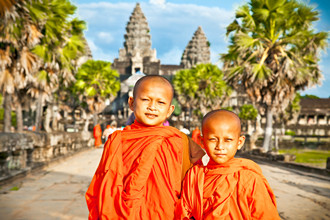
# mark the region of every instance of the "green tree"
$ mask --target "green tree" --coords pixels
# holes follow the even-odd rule
[[[86,102],[89,110],[93,113],[93,122],[95,126],[98,122],[97,114],[104,110],[105,105],[104,103],[106,98],[110,98],[116,95],[120,88],[119,73],[115,70],[111,69],[111,62],[101,61],[87,60],[78,70],[77,74],[75,75],[76,79],[73,89],[73,93],[80,94],[80,99]]]
[[[196,115],[199,116],[205,115],[209,110],[219,108],[226,98],[230,95],[232,90],[227,85],[223,79],[223,73],[217,66],[210,64],[200,64],[190,69],[181,70],[176,73],[173,79],[174,88],[178,97],[179,102],[186,107],[191,110],[193,107],[196,111],[192,112]]]
[[[314,95],[307,94],[303,96],[300,97],[302,98],[306,98],[315,99],[319,99],[319,97]]]
[[[247,133],[250,137],[249,138],[249,142],[250,142],[248,146],[249,146],[247,150],[252,150],[254,147],[255,149],[255,143],[257,139],[257,138],[254,137],[259,135],[259,130],[255,127],[254,131],[252,128],[252,122],[255,121],[258,115],[258,111],[253,105],[249,104],[244,104],[244,105],[240,107],[240,111],[238,116],[247,124]]]
[[[229,84],[235,87],[238,82],[242,84],[245,90],[251,99],[259,108],[259,112],[266,116],[266,125],[264,135],[263,147],[264,151],[269,151],[273,128],[273,116],[279,112],[283,112],[294,97],[297,91],[319,83],[322,75],[318,63],[321,49],[325,49],[327,45],[328,32],[320,32],[316,33],[313,29],[312,22],[318,20],[319,13],[309,6],[294,0],[251,0],[251,2],[240,7],[236,12],[236,18],[227,28],[227,35],[231,35],[231,42],[227,53],[221,55],[221,57],[226,78]]]

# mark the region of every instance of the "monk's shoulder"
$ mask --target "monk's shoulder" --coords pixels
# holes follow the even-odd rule
[[[191,175],[189,176],[194,175],[194,176],[197,175],[201,175],[199,174],[204,172],[204,169],[206,167],[200,164],[195,164],[197,165],[193,165],[187,172],[187,175]]]
[[[240,179],[240,183],[246,186],[253,185],[254,183],[259,181],[263,181],[264,178],[260,167],[258,164],[251,160],[242,158],[238,160],[240,160],[242,167],[243,168],[238,171]]]
[[[235,158],[235,161],[237,166],[241,167],[241,170],[246,170],[258,173],[261,173],[262,172],[260,166],[255,162],[249,159],[241,158]]]

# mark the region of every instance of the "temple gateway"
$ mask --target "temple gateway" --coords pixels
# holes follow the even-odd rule
[[[147,20],[142,11],[139,3],[137,3],[130,17],[126,27],[126,33],[124,36],[125,40],[124,44],[124,48],[119,49],[119,57],[114,60],[112,68],[117,70],[121,76],[121,80],[124,80],[138,72],[141,72],[148,75],[151,74],[155,74],[167,76],[173,76],[178,70],[190,68],[201,63],[210,63],[210,52],[209,43],[201,27],[198,28],[191,39],[183,52],[180,65],[162,65],[160,60],[157,58],[156,49],[152,49],[150,30]]]

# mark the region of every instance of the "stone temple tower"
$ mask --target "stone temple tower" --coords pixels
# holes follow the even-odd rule
[[[200,26],[199,26],[197,30],[194,34],[192,38],[189,42],[185,49],[181,59],[181,65],[182,65],[184,69],[188,69],[198,64],[203,63],[210,63],[210,46],[205,34]]]
[[[126,27],[126,33],[124,36],[125,40],[124,44],[124,48],[119,50],[119,58],[114,59],[113,68],[118,70],[119,74],[128,75],[134,74],[139,71],[148,74],[159,74],[160,62],[156,57],[156,50],[151,48],[151,39],[150,30],[148,25],[147,20],[142,11],[139,3],[137,3],[131,15]]]

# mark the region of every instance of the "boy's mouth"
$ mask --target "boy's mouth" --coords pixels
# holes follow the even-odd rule
[[[144,114],[149,118],[152,119],[157,117],[157,115],[148,113]]]
[[[220,157],[225,157],[226,155],[227,154],[220,153],[216,153],[215,156]]]

